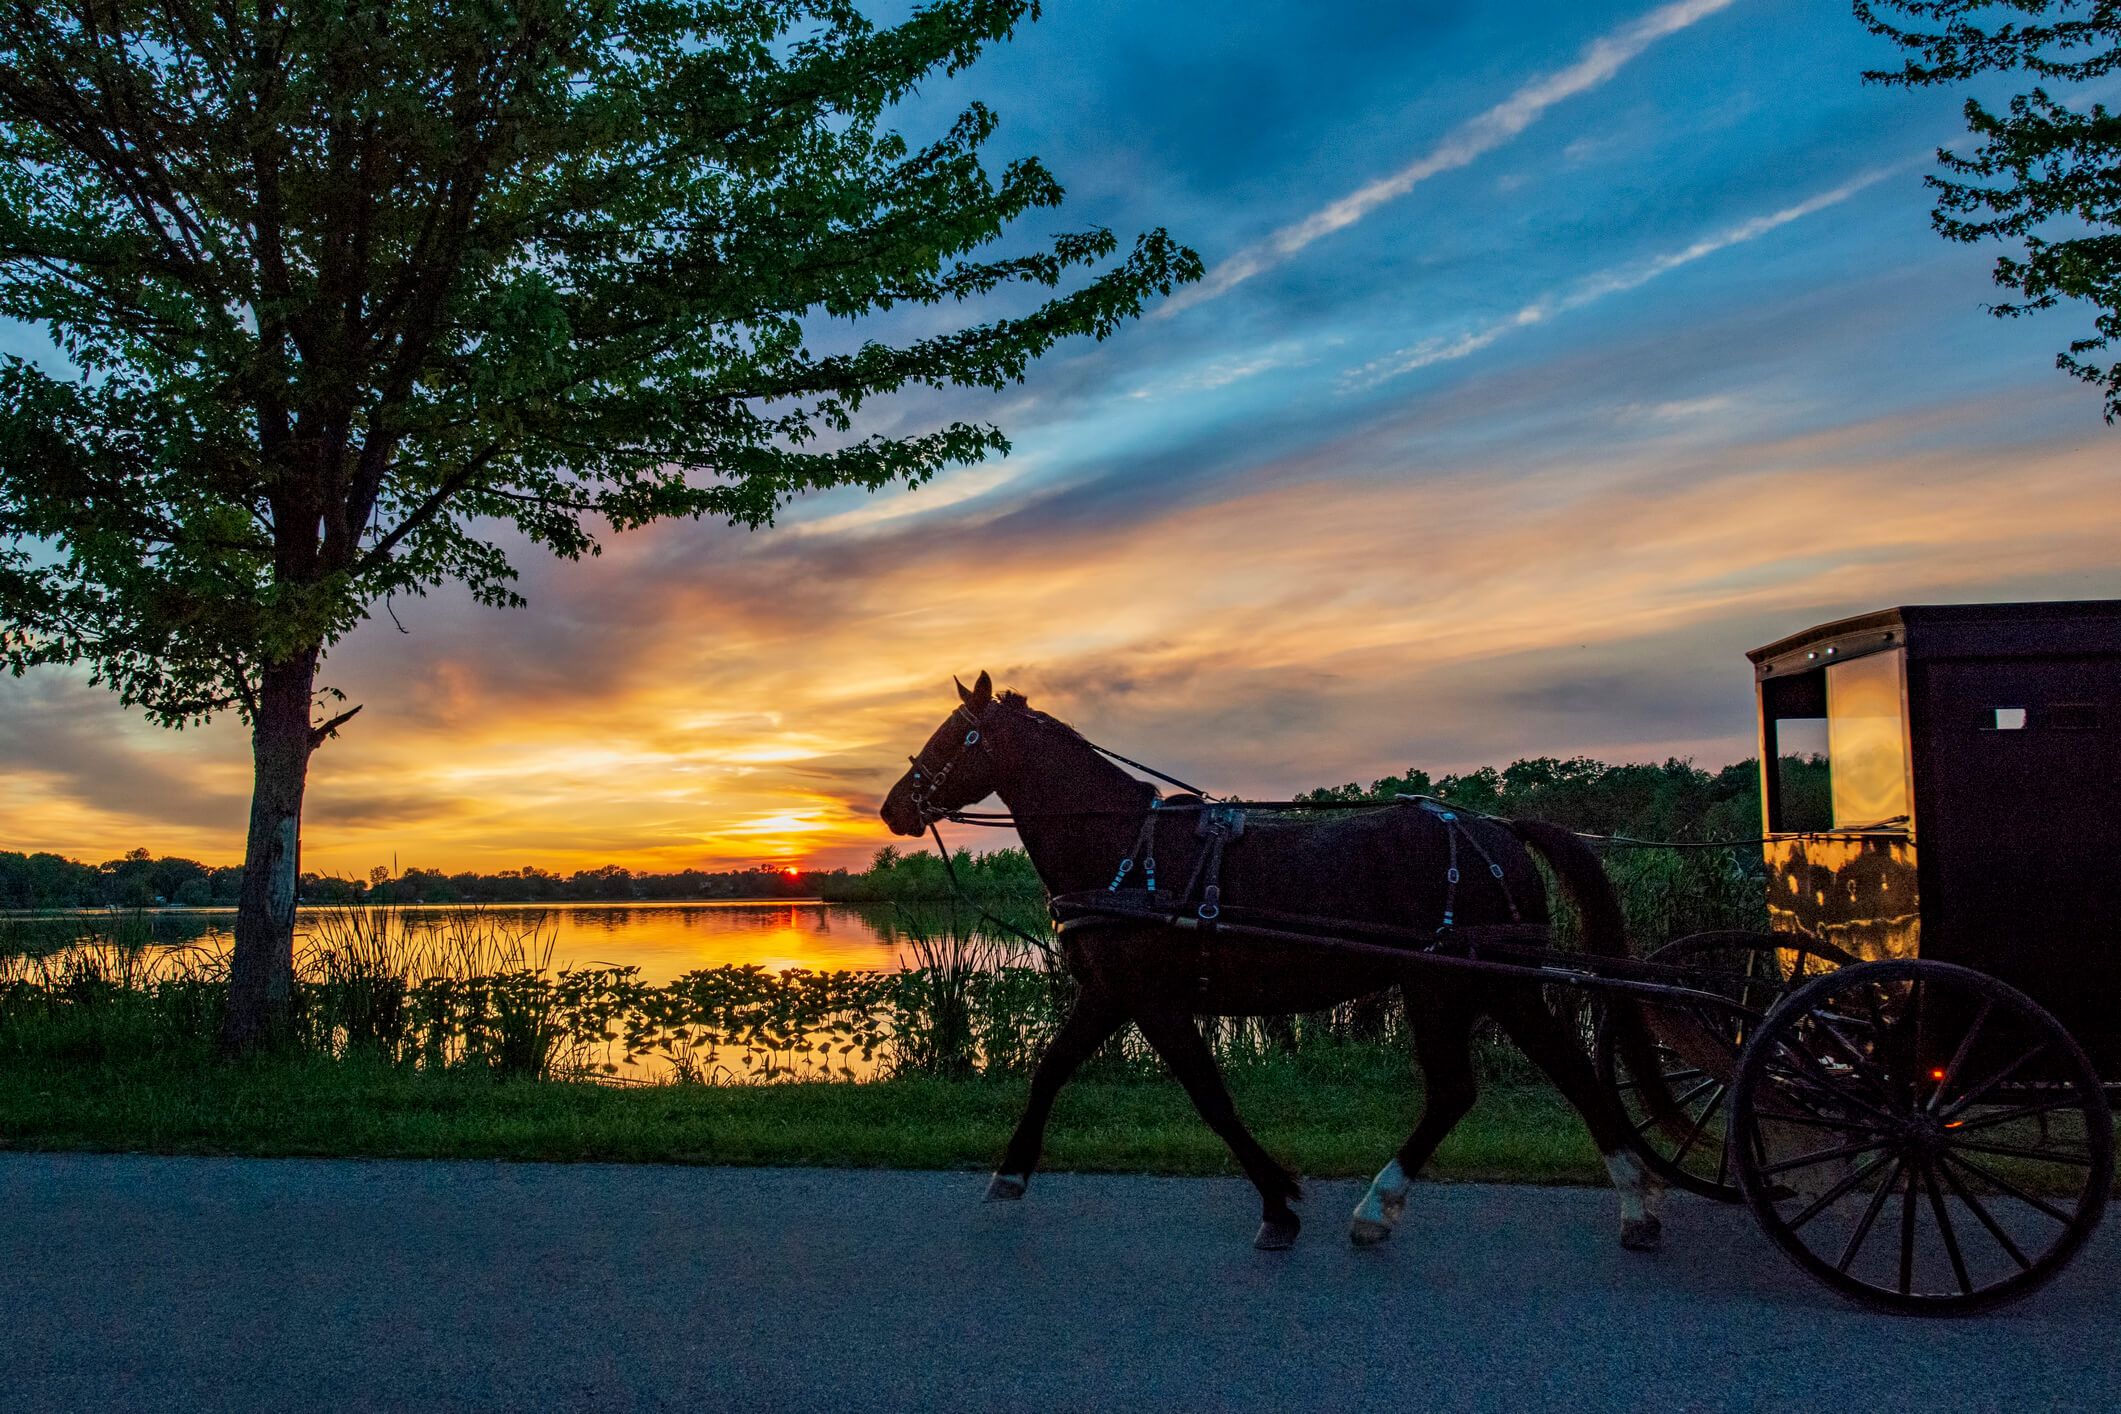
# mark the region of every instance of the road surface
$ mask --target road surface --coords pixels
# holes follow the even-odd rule
[[[1392,1242],[1357,1252],[1344,1239],[1356,1184],[1313,1184],[1304,1237],[1293,1254],[1251,1250],[1257,1203],[1239,1181],[1041,1174],[1023,1204],[981,1204],[984,1176],[958,1173],[212,1159],[0,1154],[0,1410],[531,1410],[633,1411],[1106,1410],[2020,1410],[2121,1408],[2121,1224],[2110,1224],[2062,1280],[2027,1303],[1968,1321],[1921,1321],[1869,1315],[1807,1282],[1753,1231],[1744,1212],[1673,1197],[1664,1253],[1644,1257],[1618,1248],[1613,1196],[1598,1190],[1422,1185]]]

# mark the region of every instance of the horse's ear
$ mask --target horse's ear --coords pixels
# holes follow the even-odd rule
[[[990,676],[986,671],[982,671],[973,688],[968,690],[958,679],[952,678],[959,692],[962,704],[976,710],[985,707],[991,700],[992,689]]]

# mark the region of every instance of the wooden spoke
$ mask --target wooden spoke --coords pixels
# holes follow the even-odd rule
[[[2034,1046],[2012,1063],[1971,1090],[1941,1113],[1946,1118],[1956,1115],[1993,1087],[2001,1083],[2048,1049],[2047,1043],[2043,1042]]]
[[[1849,1157],[1883,1147],[1892,1141],[1885,1137],[1876,1137],[1860,1143],[1843,1145],[1763,1166],[1760,1171],[1764,1175],[1777,1175],[1794,1169],[1812,1166],[1837,1159]]]
[[[1844,1274],[1863,1244],[1883,1207],[1898,1183],[1904,1164],[1896,1162],[1894,1171],[1874,1193],[1859,1221],[1847,1240],[1835,1263],[1835,1269]],[[1885,1162],[1882,1157],[1877,1163]]]
[[[1705,1076],[1706,1072],[1698,1068],[1665,1072],[1661,1078],[1665,1084],[1680,1083]],[[1650,1082],[1645,1078],[1635,1078],[1615,1083],[1615,1089],[1625,1091],[1641,1089]]]
[[[1948,1165],[1940,1164],[1938,1168],[1947,1184],[1958,1198],[1973,1212],[1978,1220],[2021,1270],[2030,1269],[2032,1262],[1990,1214],[1985,1206],[1967,1189]]]
[[[1716,1094],[1705,1106],[1686,1137],[1675,1152],[1673,1158],[1675,1164],[1682,1163],[1686,1155],[1703,1132],[1711,1116],[1721,1104],[1727,1093],[1727,1089],[1719,1088]]]
[[[1896,1161],[1891,1153],[1883,1154],[1845,1177],[1796,1216],[1787,1221],[1787,1227],[1793,1231],[1799,1229],[1855,1188],[1867,1177],[1888,1162]]]
[[[1953,1136],[1977,1131],[2019,1119],[2031,1117],[2061,1109],[2081,1106],[2081,1098],[2073,1094],[2066,1094],[2040,1102],[1973,1119],[1953,1122],[1946,1127]]]
[[[2037,1196],[2030,1193],[1985,1167],[1955,1152],[1946,1152],[1944,1159],[1965,1169],[1978,1178],[2057,1222],[2067,1225],[2071,1220],[2069,1216]]]
[[[1898,1265],[1898,1290],[1903,1297],[1911,1293],[1916,1225],[1915,1186],[1913,1169],[1908,1167],[1905,1171],[1905,1187],[1903,1193]]]
[[[1872,1093],[1888,1104],[1892,1102],[1891,1074],[1882,1058],[1876,1050],[1868,1053],[1842,1035],[1829,1019],[1821,1015],[1815,1032],[1825,1036],[1841,1049],[1850,1060],[1850,1078],[1868,1086]]]
[[[1707,1079],[1683,1096],[1674,1101],[1675,1108],[1683,1112],[1685,1107],[1704,1092],[1720,1086],[1720,1082],[1713,1078]],[[1649,1128],[1661,1122],[1659,1116],[1651,1114],[1635,1127],[1635,1132],[1638,1136],[1646,1133]],[[1713,1098],[1709,1105],[1714,1106]]]
[[[1921,1170],[1921,1175],[1940,1234],[1962,1294],[1971,1295],[1974,1289],[1953,1227],[1944,1203],[1932,1166],[1924,1163]]]
[[[1955,1135],[1951,1141],[1952,1150],[1964,1150],[1990,1155],[2023,1159],[2030,1161],[2088,1167],[2094,1163],[2094,1157],[2087,1153],[2068,1153],[2027,1148],[2021,1146],[2003,1145],[1959,1140]]]
[[[1994,998],[1984,998],[1980,1009],[1970,1025],[1946,1068],[1926,1108],[1934,1111],[1954,1083],[1963,1064],[1971,1052],[1977,1037],[1994,1008]]]
[[[1819,1091],[1838,1103],[1852,1104],[1867,1111],[1876,1118],[1890,1124],[1893,1118],[1887,1111],[1860,1098],[1845,1094],[1834,1078],[1819,1068],[1817,1060],[1780,1038],[1776,1038],[1777,1049],[1797,1063],[1797,1069]]]
[[[1858,1120],[1850,1120],[1809,1111],[1799,1112],[1775,1111],[1771,1115],[1775,1122],[1836,1131],[1856,1131],[1872,1134],[1887,1134],[1893,1131]]]

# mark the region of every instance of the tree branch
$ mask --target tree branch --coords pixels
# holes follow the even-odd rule
[[[334,717],[323,723],[312,727],[310,733],[310,747],[313,752],[326,740],[336,736],[338,728],[360,712],[364,704],[358,704],[352,708]]]

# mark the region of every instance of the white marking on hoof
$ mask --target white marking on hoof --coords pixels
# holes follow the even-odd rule
[[[1403,1216],[1411,1182],[1395,1157],[1378,1175],[1353,1213],[1350,1232],[1351,1241],[1357,1246],[1369,1246],[1385,1240]]]
[[[985,1200],[990,1202],[1019,1200],[1024,1196],[1028,1185],[1028,1175],[1018,1176],[994,1173],[985,1194]]]
[[[1664,1194],[1663,1185],[1655,1179],[1632,1153],[1622,1151],[1604,1156],[1606,1165],[1619,1196],[1622,1222],[1621,1243],[1628,1250],[1654,1250],[1661,1243],[1661,1221],[1659,1215]]]

